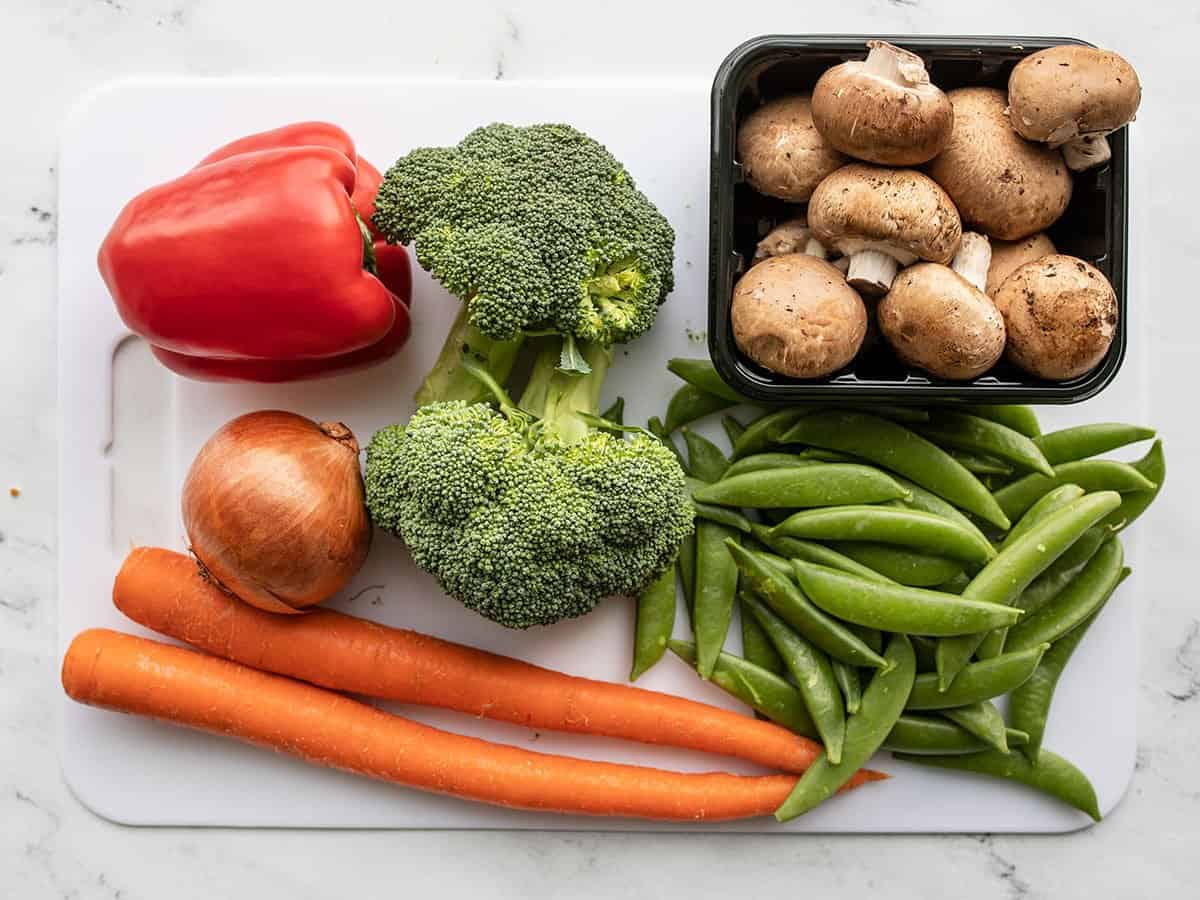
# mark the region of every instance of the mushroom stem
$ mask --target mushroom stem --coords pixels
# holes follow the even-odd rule
[[[1067,165],[1072,171],[1079,172],[1100,166],[1111,159],[1111,148],[1104,134],[1095,133],[1083,135],[1062,145],[1063,156]]]
[[[959,249],[951,263],[951,269],[979,290],[983,291],[986,284],[988,271],[991,263],[992,251],[988,238],[980,233],[967,232],[962,235]]]
[[[898,271],[899,265],[895,258],[877,250],[863,250],[851,256],[846,280],[853,287],[861,291],[875,295],[886,293],[890,287]]]
[[[814,237],[809,237],[804,249],[804,253],[809,256],[813,256],[822,259],[828,259],[828,252],[825,246],[818,240]]]
[[[883,41],[874,40],[867,43],[869,51],[864,68],[866,73],[903,85],[916,85],[929,83],[929,76],[920,57],[908,51]]]

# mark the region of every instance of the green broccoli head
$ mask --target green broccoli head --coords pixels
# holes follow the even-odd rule
[[[490,619],[514,629],[542,625],[588,613],[606,595],[636,595],[672,563],[681,540],[693,529],[693,510],[681,471],[671,452],[653,438],[639,434],[628,440],[593,430],[574,442],[533,439],[529,418],[513,409],[501,413],[487,404],[452,401],[422,407],[405,426],[393,426],[376,433],[368,446],[365,478],[368,508],[376,525],[405,539],[418,566],[434,574],[448,594]]]
[[[548,124],[521,127],[494,123],[474,131],[454,148],[420,148],[401,158],[385,175],[376,200],[375,224],[390,241],[415,244],[417,261],[466,304],[470,324],[492,340],[509,341],[530,330],[549,330],[606,345],[633,340],[652,326],[659,306],[673,287],[673,230],[665,218],[639,190],[621,164],[598,142],[568,125]]]

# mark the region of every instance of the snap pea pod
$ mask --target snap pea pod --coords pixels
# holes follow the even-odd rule
[[[1009,630],[1006,647],[1014,651],[1045,642],[1053,642],[1085,621],[1106,601],[1129,570],[1123,568],[1124,558],[1121,542],[1115,538],[1104,543],[1078,576],[1056,596],[1040,609]]]
[[[657,663],[664,653],[673,629],[676,610],[676,583],[674,567],[670,567],[638,596],[636,610],[634,650],[630,681],[634,681]]]
[[[940,690],[937,673],[925,673],[917,677],[907,708],[914,710],[941,710],[963,706],[1003,695],[1021,684],[1030,677],[1049,644],[1042,644],[1017,652],[1009,652],[988,660],[966,665],[946,690]]]
[[[935,514],[955,522],[973,531],[985,539],[983,533],[973,521],[956,507],[936,494],[899,475],[892,476],[911,496],[902,502],[911,508]]]
[[[1031,407],[1019,405],[997,405],[973,404],[963,408],[966,412],[1006,426],[1030,438],[1035,438],[1041,434],[1040,426],[1035,412]]]
[[[959,635],[984,631],[1016,621],[1021,614],[1018,610],[996,604],[973,601],[954,595],[900,585],[873,583],[836,570],[807,563],[792,561],[801,588],[814,604],[826,612],[843,620],[891,632],[933,636]]]
[[[917,661],[917,672],[922,673],[936,671],[936,660],[935,656],[936,640],[927,637],[916,635],[910,635]]]
[[[884,637],[883,632],[878,629],[872,628],[851,623],[846,623],[848,629],[857,636],[873,651],[877,653],[882,653],[884,645]]]
[[[665,430],[669,435],[684,425],[734,405],[733,401],[711,394],[691,384],[684,384],[672,396],[669,400],[664,422]]]
[[[1013,519],[1019,518],[1039,499],[1051,490],[1063,484],[1077,484],[1087,492],[1113,491],[1122,492],[1152,490],[1156,485],[1135,468],[1127,463],[1104,459],[1090,459],[1061,464],[1055,467],[1054,478],[1035,473],[1027,475],[996,491],[994,497],[1005,515]]]
[[[756,523],[752,525],[752,535],[763,544],[778,554],[792,560],[799,560],[815,563],[855,574],[868,580],[889,583],[889,578],[859,563],[845,555],[820,543],[774,534],[770,527]]]
[[[796,454],[788,453],[767,451],[745,456],[731,463],[725,474],[725,478],[731,478],[748,473],[790,468],[798,468],[819,465],[821,461]],[[735,447],[740,437],[733,442]]]
[[[1083,496],[1047,516],[1001,552],[976,575],[960,596],[966,600],[1006,606],[1013,603],[1025,588],[1071,546],[1087,530],[1119,506],[1121,499],[1118,493],[1109,490]],[[985,634],[973,634],[939,642],[938,652],[938,673],[943,687],[949,686],[983,641]]]
[[[918,552],[956,559],[966,563],[984,564],[997,554],[992,545],[975,531],[935,514],[914,509],[856,504],[803,510],[794,514],[774,529],[777,534],[820,541],[858,542],[862,541],[902,546]],[[711,495],[708,491],[696,495],[706,501]],[[804,474],[820,472],[816,468],[801,470]]]
[[[858,713],[861,705],[862,690],[859,670],[855,667],[838,660],[832,660],[831,663],[835,680],[844,700],[845,711],[849,716]]]
[[[831,762],[840,762],[845,735],[846,723],[844,703],[827,656],[798,634],[753,595],[747,594],[743,598],[747,607],[766,633],[798,688],[824,745],[825,751]]]
[[[1154,489],[1147,491],[1140,491],[1123,494],[1121,507],[1112,513],[1104,523],[1117,530],[1122,530],[1139,518],[1157,497],[1162,488],[1166,475],[1165,459],[1161,440],[1157,440],[1145,456],[1132,464],[1133,468],[1155,484]]]
[[[759,559],[773,569],[777,574],[786,579],[792,580],[795,576],[790,561],[786,558],[770,552],[756,551]]]
[[[624,410],[625,402],[623,397],[618,396],[611,405],[600,414],[601,418],[618,425],[624,425]]]
[[[745,457],[757,454],[767,450],[779,441],[780,437],[797,421],[812,412],[811,408],[801,407],[789,407],[768,412],[748,424],[745,431],[734,446],[731,457],[735,462]]]
[[[727,636],[738,585],[738,569],[725,542],[734,543],[731,538],[737,533],[726,527],[706,520],[697,524],[696,578],[693,614],[693,629],[696,639],[698,657],[697,670],[703,679],[709,678]]]
[[[851,630],[816,607],[792,581],[778,573],[754,553],[731,541],[727,546],[745,580],[754,593],[801,635],[834,658],[862,667],[877,668],[884,666],[884,659]]]
[[[803,459],[809,459],[817,462],[836,463],[857,463],[861,464],[863,460],[849,454],[817,447],[807,447],[798,451],[796,455]]]
[[[972,734],[954,723],[938,717],[904,713],[898,719],[882,748],[898,754],[959,754],[976,752],[987,749],[987,745]],[[1021,745],[1029,738],[1025,733],[1010,727],[1006,732],[1006,744],[1011,747]]]
[[[1154,438],[1156,434],[1154,429],[1122,423],[1094,423],[1064,429],[1039,436],[1034,440],[1049,462],[1053,465],[1090,458],[1130,444]]]
[[[727,652],[721,652],[718,657],[710,678],[711,682],[770,720],[800,735],[815,739],[820,738],[798,690],[782,677]],[[696,662],[696,649],[694,643],[673,639],[668,642],[669,649],[685,662],[694,667]]]
[[[1004,717],[991,701],[980,701],[973,704],[942,710],[941,715],[963,728],[985,743],[990,748],[1008,753],[1007,732]]]
[[[1070,762],[1056,754],[1044,750],[1040,753],[1038,765],[1034,765],[1022,754],[991,751],[961,755],[924,755],[896,754],[896,758],[913,763],[988,775],[1018,782],[1055,797],[1082,811],[1098,822],[1101,817],[1094,789],[1086,776]]]
[[[1014,471],[1013,467],[1007,463],[996,458],[961,450],[951,449],[946,451],[954,459],[958,462],[968,471],[977,476],[1011,476]]]
[[[836,542],[829,542],[831,548],[892,581],[916,587],[935,587],[963,573],[964,563],[939,556],[934,556],[905,549],[871,542]]]
[[[731,446],[732,447],[745,431],[745,426],[737,419],[730,415],[724,415],[721,421],[722,427]]]
[[[1013,605],[1030,615],[1036,613],[1072,581],[1106,541],[1112,538],[1111,532],[1103,526],[1095,526],[1087,531],[1049,567],[1040,575],[1018,596]]]
[[[772,469],[726,477],[697,492],[696,499],[702,502],[728,506],[754,508],[798,508],[844,506],[876,503],[906,497],[906,492],[884,472],[872,467],[855,464],[822,464],[810,466]]]
[[[995,499],[971,473],[939,447],[904,426],[883,418],[853,411],[820,411],[796,420],[781,438],[785,442],[807,444],[850,453],[869,460],[890,471],[894,471],[960,507],[1001,528],[1007,529],[1010,523]]]
[[[779,822],[787,821],[811,810],[829,798],[851,778],[884,743],[902,713],[915,677],[915,658],[907,635],[897,634],[890,639],[885,655],[888,667],[875,673],[863,693],[860,712],[847,720],[841,761],[834,764],[827,752],[820,754],[817,759],[803,774],[787,798],[774,815]]]
[[[1021,749],[1034,764],[1038,763],[1054,693],[1058,682],[1072,655],[1103,608],[1103,604],[1089,619],[1056,641],[1044,655],[1030,678],[1011,693],[1009,700],[1009,714],[1015,727],[1028,732],[1029,740]]]
[[[1041,472],[1049,476],[1054,472],[1038,443],[1018,431],[983,417],[953,411],[941,410],[932,413],[929,423],[916,429],[923,435],[941,446],[996,459],[1022,470]]]
[[[661,420],[657,417],[651,417],[647,423],[647,430],[672,451],[685,475],[689,473],[688,464],[686,459],[676,443],[667,431]]]
[[[740,617],[743,645],[743,657],[747,662],[758,666],[777,675],[782,675],[785,670],[783,661],[764,630],[746,604],[747,591],[739,592]]]
[[[667,361],[667,369],[688,384],[710,395],[729,401],[729,404],[741,404],[751,402],[726,383],[721,377],[709,359],[699,358],[672,358]]]
[[[694,599],[695,577],[696,537],[694,529],[680,544],[677,565],[680,583],[683,591],[685,604],[689,617],[689,621],[694,625]]]
[[[970,582],[971,578],[965,572],[961,572],[950,579],[940,584],[935,586],[936,590],[943,592],[957,595],[963,593],[962,592]]]
[[[1003,550],[1052,513],[1078,499],[1084,492],[1079,486],[1071,484],[1058,487],[1046,494],[1026,512],[1005,537],[1000,546]],[[1002,628],[990,632],[979,645],[975,652],[975,657],[980,660],[993,658],[1003,652],[1007,637],[1008,629]]]
[[[689,469],[693,477],[704,482],[715,482],[721,479],[730,464],[722,451],[715,444],[685,426],[682,431],[688,454]],[[707,488],[702,488],[693,493],[695,499],[706,502],[700,495]]]
[[[696,478],[690,476],[685,479],[688,490],[693,497],[692,501],[696,518],[722,525],[747,534],[751,532],[752,524],[747,518],[735,509],[698,502],[694,498],[695,493],[707,486],[707,483]]]

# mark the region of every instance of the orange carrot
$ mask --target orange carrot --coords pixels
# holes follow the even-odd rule
[[[538,753],[446,732],[374,708],[333,692],[183,648],[104,629],[81,632],[67,649],[61,678],[67,694],[81,703],[149,717],[232,737],[327,766],[423,790],[513,808],[564,813],[682,821],[721,821],[769,814],[781,804],[797,781],[793,775],[741,776],[724,773],[687,774]]]
[[[114,581],[113,600],[123,613],[143,626],[224,658],[336,690],[412,704],[439,707],[539,729],[599,735],[674,746],[741,758],[778,771],[802,773],[818,756],[821,746],[781,727],[714,706],[658,692],[572,676],[407,630],[392,628],[327,609],[316,609],[302,616],[277,616],[240,602],[203,580],[190,557],[160,548],[138,548],[132,551]],[[887,776],[866,770],[856,775],[850,786]]]

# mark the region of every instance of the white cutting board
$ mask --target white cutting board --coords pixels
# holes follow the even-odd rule
[[[413,386],[434,359],[457,305],[421,271],[415,273],[414,337],[398,358],[374,370],[325,381],[272,387],[213,385],[178,380],[150,362],[143,346],[123,345],[114,375],[114,350],[126,336],[94,265],[97,246],[123,203],[138,191],[187,169],[214,147],[235,137],[302,119],[329,119],[354,135],[361,153],[382,168],[415,145],[454,143],[474,126],[491,121],[568,121],[600,139],[622,160],[677,229],[676,288],[651,334],[619,354],[605,396],[625,395],[629,422],[662,412],[676,381],[663,367],[668,356],[705,356],[710,86],[704,83],[435,82],[292,80],[147,80],[109,85],[84,98],[64,127],[59,173],[60,655],[76,632],[97,625],[142,633],[110,605],[111,581],[131,543],[185,547],[177,510],[178,486],[194,453],[210,433],[232,416],[268,406],[346,422],[365,443],[375,428],[409,416]],[[226,740],[77,705],[63,698],[62,757],[65,778],[81,801],[103,817],[131,824],[439,828],[493,828],[884,832],[1065,831],[1085,826],[1088,818],[1018,786],[902,765],[883,753],[874,763],[897,777],[854,792],[785,827],[769,819],[724,825],[676,826],[512,812],[381,784],[318,768]],[[585,676],[621,682],[629,670],[632,604],[614,598],[583,619],[522,633],[497,627],[442,596],[431,578],[413,568],[401,543],[378,534],[367,566],[336,606],[393,625],[417,629]],[[1135,757],[1136,602],[1151,567],[1136,564],[1141,523],[1126,540],[1138,574],[1123,586],[1078,653],[1058,692],[1047,743],[1091,775],[1105,812],[1115,806],[1128,785]],[[402,713],[445,728],[545,751],[690,770],[750,768],[699,754],[520,729],[438,710],[404,709]],[[1102,397],[1081,407],[1045,410],[1046,424],[1136,417],[1143,384],[1141,343],[1135,322],[1125,372]],[[669,655],[639,684],[730,707],[736,705]],[[114,401],[123,427],[113,439]],[[731,649],[741,644],[734,624]]]

